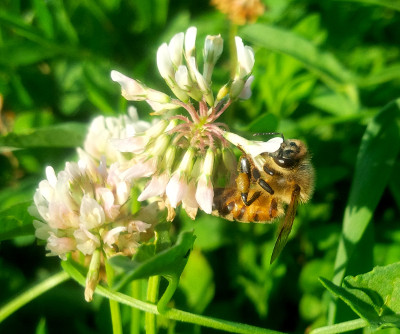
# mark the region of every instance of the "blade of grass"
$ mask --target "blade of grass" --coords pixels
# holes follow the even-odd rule
[[[359,247],[371,227],[370,222],[374,211],[388,182],[394,164],[400,150],[400,98],[386,105],[370,122],[362,139],[357,159],[355,171],[350,193],[344,216],[341,239],[339,243],[335,264],[335,273],[332,282],[339,286],[346,275],[353,274],[351,264],[363,267],[363,263],[372,262],[372,258],[368,260],[368,253],[372,257],[371,252],[363,253]],[[331,302],[329,310],[329,323],[333,324],[340,308],[336,302]],[[356,264],[353,262],[361,252],[364,259]],[[366,245],[370,250],[374,245]],[[367,270],[371,268],[363,268]]]
[[[331,54],[325,51],[320,50],[311,42],[290,31],[263,24],[255,24],[243,27],[239,33],[246,39],[255,44],[270,50],[288,55],[298,60],[307,68],[314,72],[322,79],[330,85],[337,87],[338,86],[349,86],[354,80],[352,73],[348,70]]]
[[[50,277],[36,285],[32,287],[9,302],[0,308],[0,323],[13,313],[26,304],[37,297],[54,287],[69,279],[69,276],[66,272],[62,271]]]
[[[358,2],[364,4],[370,4],[375,5],[382,6],[399,11],[400,11],[400,1],[398,0],[337,0],[335,1],[350,2]]]

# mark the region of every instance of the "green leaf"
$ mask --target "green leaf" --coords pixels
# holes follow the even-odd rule
[[[348,202],[345,211],[342,232],[335,263],[335,275],[332,283],[340,285],[346,274],[350,274],[350,270],[364,269],[372,260],[371,246],[368,242],[364,244],[365,249],[360,249],[368,236],[368,230],[373,213],[388,182],[393,167],[400,150],[400,98],[390,103],[377,114],[369,123],[363,137],[357,158],[355,172]],[[336,307],[331,305],[331,317],[335,317]],[[357,255],[362,254],[362,259],[356,260]]]
[[[32,201],[27,201],[12,206],[4,210],[0,211],[0,241],[18,237],[18,236],[33,235],[34,229],[32,223],[32,218],[28,212],[28,208],[32,203]]]
[[[87,129],[87,125],[79,123],[71,123],[73,122],[35,129],[34,129],[27,133],[19,134],[11,133],[3,137],[0,137],[0,151],[18,148],[47,147],[77,147],[83,144]]]
[[[45,33],[46,37],[52,39],[54,36],[54,32],[53,21],[52,16],[49,10],[45,1],[39,0],[33,0],[33,4],[38,21],[38,24],[42,31]]]
[[[7,51],[0,54],[0,64],[5,66],[12,67],[25,66],[35,64],[41,61],[51,58],[60,53],[61,49],[56,49],[31,42],[32,41],[24,41],[24,43],[12,41],[11,43],[8,43],[4,46]],[[11,53],[13,56],[9,57]]]
[[[243,37],[253,43],[261,46],[273,51],[286,54],[298,60],[307,68],[314,72],[327,82],[336,86],[341,86],[350,84],[353,80],[353,75],[331,54],[325,51],[320,50],[311,42],[289,31],[275,27],[263,24],[253,24],[245,27],[239,31]]]
[[[335,1],[352,2],[357,2],[365,4],[371,4],[375,5],[382,6],[399,11],[400,11],[400,1],[398,0],[337,0]]]
[[[132,260],[125,256],[117,256],[110,258],[110,264],[114,266],[120,267],[125,270],[123,281],[127,283],[132,280],[150,277],[156,275],[171,275],[178,272],[180,275],[187,261],[190,250],[192,249],[195,238],[193,232],[183,231],[179,236],[175,245],[160,252],[151,254],[156,249],[151,245],[144,245],[139,248],[137,253]]]
[[[122,279],[117,285],[116,290],[123,286],[129,282],[136,279],[147,278],[151,276],[160,275],[164,277],[168,280],[169,284],[163,295],[160,299],[157,307],[160,312],[165,312],[167,308],[167,304],[170,300],[177,289],[180,277],[186,264],[195,239],[192,231],[184,231],[179,235],[175,245],[159,252],[148,258],[151,248],[147,246],[142,251],[139,247],[138,254],[141,259],[145,258],[145,260],[139,262],[136,255],[133,260],[123,256],[116,256],[110,259],[110,264],[118,267],[122,267],[125,271]]]
[[[376,267],[370,272],[355,277],[351,276],[347,276],[344,281],[343,287],[338,286],[331,282],[323,278],[320,279],[323,285],[333,294],[341,299],[348,305],[361,317],[369,322],[375,329],[379,329],[387,327],[400,327],[400,262],[382,267]]]
[[[189,258],[180,280],[180,287],[183,291],[186,297],[187,303],[190,309],[197,313],[202,313],[211,301],[214,295],[215,287],[213,279],[213,271],[205,256],[199,250],[194,250],[191,254]]]

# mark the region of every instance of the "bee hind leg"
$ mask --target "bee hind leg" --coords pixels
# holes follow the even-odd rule
[[[248,192],[244,193],[241,193],[241,198],[243,202],[246,206],[250,206],[256,199],[260,197],[261,194],[262,193],[258,191],[254,193],[250,200],[246,199],[248,198]]]

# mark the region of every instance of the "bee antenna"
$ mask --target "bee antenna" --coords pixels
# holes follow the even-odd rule
[[[266,135],[279,135],[284,141],[284,137],[283,133],[277,132],[266,132],[264,133],[254,133],[253,136]]]

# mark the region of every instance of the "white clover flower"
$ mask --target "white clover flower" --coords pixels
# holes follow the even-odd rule
[[[139,120],[137,111],[135,107],[131,106],[128,110],[129,114],[117,117],[111,117],[97,116],[91,123],[84,142],[84,150],[92,157],[99,161],[100,161],[103,156],[106,157],[107,165],[110,165],[115,162],[123,162],[127,160],[123,154],[115,149],[112,144],[112,139],[121,139],[131,137],[137,134],[145,131],[152,125],[148,122]],[[130,146],[129,148],[129,152],[134,152]]]
[[[185,33],[181,32],[172,37],[169,43],[164,43],[158,48],[156,60],[159,71],[176,98],[170,97],[152,90],[141,83],[113,70],[110,77],[121,85],[122,95],[129,100],[138,101],[146,100],[157,115],[168,115],[164,112],[169,110],[168,116],[145,131],[124,139],[113,140],[114,147],[121,152],[128,152],[132,154],[132,159],[119,165],[121,178],[130,180],[148,177],[148,182],[138,199],[144,201],[156,196],[164,199],[169,209],[170,217],[174,217],[173,210],[181,204],[193,220],[199,208],[207,213],[211,213],[214,193],[214,186],[222,173],[224,178],[230,179],[236,170],[236,163],[225,164],[225,173],[214,165],[224,160],[223,155],[233,156],[229,142],[225,137],[226,125],[217,121],[235,99],[251,97],[250,85],[253,79],[251,74],[254,63],[254,51],[249,47],[244,45],[240,38],[236,37],[237,60],[235,76],[224,85],[215,97],[212,88],[212,74],[215,66],[223,51],[223,41],[220,35],[206,37],[203,52],[203,73],[200,72],[196,57],[196,41],[197,29],[191,26]],[[178,109],[186,111],[186,115],[174,113],[173,109]]]
[[[56,175],[52,167],[46,167],[47,179],[40,182],[34,197],[34,205],[30,209],[30,213],[38,219],[33,222],[36,231],[35,236],[39,239],[46,241],[46,248],[51,256],[58,256],[62,259],[66,259],[66,254],[78,251],[87,256],[97,263],[98,251],[108,257],[120,253],[131,256],[142,242],[148,240],[157,221],[158,210],[154,207],[140,218],[131,214],[129,203],[130,191],[132,184],[113,175],[116,169],[115,164],[106,169],[104,158],[99,164],[87,156],[85,160],[81,160],[77,163],[67,161],[65,169]],[[87,283],[87,289],[92,289],[93,283],[90,279]],[[86,291],[85,295],[90,299],[94,291]]]

